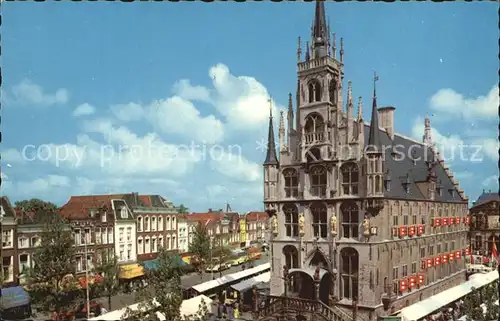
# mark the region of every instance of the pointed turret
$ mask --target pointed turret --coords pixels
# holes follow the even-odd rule
[[[423,143],[429,147],[431,147],[433,144],[431,134],[431,126],[429,117],[426,115],[424,122],[424,126],[425,126],[423,138]]]
[[[305,57],[305,61],[309,61],[310,59],[310,53],[309,46],[310,48],[309,43],[310,42],[306,42],[306,50]]]
[[[270,107],[270,112],[269,123],[268,134],[267,151],[266,158],[264,164],[265,165],[277,165],[278,161],[275,146],[275,141],[273,125],[272,107]],[[268,102],[271,102],[270,98]]]
[[[348,80],[348,86],[347,101],[346,105],[347,121],[347,143],[351,143],[353,139],[353,107],[352,86],[352,82]]]
[[[358,111],[357,118],[358,122],[362,122],[363,118],[362,103],[362,97],[360,97],[362,96],[358,97]]]
[[[336,33],[333,33],[332,38],[332,58],[335,59],[336,59]]]
[[[297,56],[298,62],[302,61],[301,60],[301,56],[302,52],[301,45],[301,38],[299,35],[298,40]]]
[[[372,109],[372,114],[371,119],[369,136],[368,145],[370,145],[373,150],[374,148],[376,152],[377,151],[381,152],[381,144],[379,128],[379,123],[377,107],[376,96],[376,82],[378,79],[378,75],[377,77],[375,73],[374,78],[374,89]]]
[[[326,23],[326,16],[325,12],[324,1],[320,0],[316,0],[316,4],[314,21],[313,25],[312,34],[313,58],[317,59],[322,57],[327,56],[328,52],[329,40],[329,31],[328,27]]]
[[[279,132],[280,151],[281,152],[285,152],[287,149],[287,147],[285,139],[285,132],[284,117],[284,113],[282,109],[280,112]]]
[[[344,53],[343,38],[340,38],[340,53],[339,51],[340,57],[340,63],[343,63],[344,61]]]

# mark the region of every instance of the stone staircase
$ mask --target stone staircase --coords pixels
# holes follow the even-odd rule
[[[262,307],[259,307],[257,314],[257,320],[261,321],[276,320],[279,316],[281,321],[284,317],[285,319],[296,320],[298,315],[303,316],[303,320],[328,321],[353,321],[352,316],[335,306],[331,307],[319,301],[280,296],[267,296],[265,301],[269,302]]]

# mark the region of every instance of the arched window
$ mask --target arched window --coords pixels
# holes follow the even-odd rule
[[[172,226],[171,227],[172,230],[176,230],[177,229],[176,218],[175,216],[172,216],[171,223]]]
[[[297,197],[298,195],[298,174],[296,170],[294,169],[288,168],[290,169],[284,169],[283,174],[285,181],[285,197],[289,198],[290,197]]]
[[[375,193],[381,193],[382,184],[381,182],[381,178],[378,174],[375,178]]]
[[[341,250],[341,254],[342,266],[341,265],[342,298],[350,299],[352,300],[358,298],[358,282],[359,262],[359,258],[358,253],[355,249],[351,248],[345,248]]]
[[[149,217],[145,217],[144,220],[144,230],[146,231],[150,231],[150,224]]]
[[[158,224],[158,231],[163,231],[164,227],[163,222],[163,217],[159,216],[157,220]]]
[[[170,230],[171,228],[171,226],[170,217],[166,217],[166,230]]]
[[[157,230],[157,226],[156,217],[151,217],[151,229],[152,231],[156,231]]]
[[[283,249],[283,253],[285,257],[285,262],[286,266],[290,269],[295,268],[299,268],[298,259],[298,251],[296,247],[292,245],[286,245]]]
[[[337,102],[338,96],[337,82],[336,79],[332,79],[330,82],[329,89],[329,94],[330,102],[334,104],[338,103]]]
[[[318,80],[313,80],[309,83],[308,87],[309,101],[309,103],[322,101],[321,100],[321,86]]]
[[[137,219],[137,229],[140,233],[143,229],[143,221],[141,216],[138,216]]]
[[[355,239],[359,237],[359,214],[357,205],[349,202],[350,203],[345,203],[341,205],[342,220],[343,236],[345,238],[351,238]]]
[[[341,166],[342,180],[342,187],[344,195],[358,195],[358,184],[359,180],[358,173],[358,168],[356,164],[352,163],[347,163]]]
[[[292,204],[287,204],[283,206],[283,210],[285,217],[286,236],[292,237],[296,237],[299,235],[298,226],[298,211],[296,206]]]
[[[314,196],[321,197],[325,197],[326,195],[327,179],[327,174],[326,169],[322,166],[316,166],[314,167],[313,167],[310,174],[311,182],[311,194]]]
[[[311,113],[313,114],[308,115],[306,119],[304,127],[305,137],[305,143],[310,144],[316,142],[320,142],[324,140],[324,132],[325,126],[324,121],[322,116],[316,113]]]
[[[314,236],[320,238],[326,239],[327,237],[328,226],[326,205],[322,203],[312,203],[311,210],[313,218],[313,226]]]

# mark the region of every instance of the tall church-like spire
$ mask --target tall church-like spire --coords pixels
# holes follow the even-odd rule
[[[326,17],[324,4],[324,0],[317,0],[316,3],[315,14],[313,26],[312,31],[312,44],[314,49],[313,52],[313,58],[317,59],[328,55],[329,47],[329,29],[326,22]]]
[[[269,123],[268,134],[267,151],[266,158],[264,164],[265,165],[277,165],[278,161],[276,152],[275,141],[273,125],[272,106],[272,101],[270,98],[268,101],[270,104],[270,112]]]
[[[372,114],[371,119],[369,136],[368,145],[370,145],[373,150],[381,152],[381,144],[379,127],[379,123],[377,107],[376,96],[376,81],[379,79],[375,72],[373,80],[374,82],[374,89],[372,109]]]

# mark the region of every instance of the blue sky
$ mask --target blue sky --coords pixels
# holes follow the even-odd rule
[[[14,200],[37,197],[63,204],[71,195],[125,192],[155,193],[199,211],[223,206],[227,200],[237,211],[262,210],[262,164],[265,154],[256,147],[267,135],[268,96],[272,96],[277,110],[287,104],[288,92],[295,93],[297,36],[309,41],[314,5],[302,3],[98,3],[9,3],[3,4],[2,48],[3,76],[2,101],[2,158],[3,194]],[[333,31],[345,40],[345,79],[353,81],[353,95],[364,97],[365,105],[369,104],[374,69],[380,77],[377,87],[378,104],[396,106],[395,131],[419,140],[423,134],[423,116],[430,114],[435,142],[444,148],[462,144],[480,146],[479,161],[447,160],[470,199],[477,198],[483,188],[498,190],[497,150],[498,66],[498,5],[491,3],[404,3],[394,4],[354,3],[328,3],[326,7]]]

